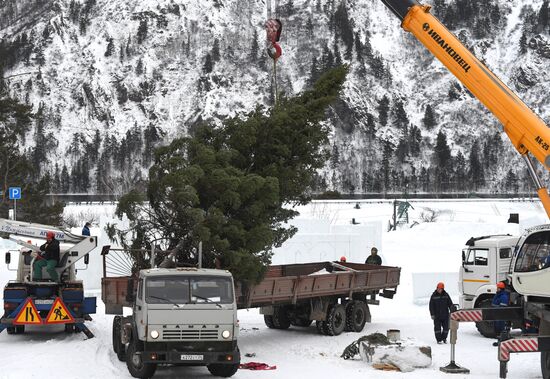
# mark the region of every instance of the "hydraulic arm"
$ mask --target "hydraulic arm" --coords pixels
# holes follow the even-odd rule
[[[524,159],[536,186],[538,195],[550,219],[550,198],[546,189],[541,183],[529,158],[529,152],[548,169],[550,169],[550,129],[528,106],[493,73],[482,63],[450,32],[430,13],[430,6],[420,4],[415,0],[381,0],[401,21],[403,29],[410,32],[464,84],[499,120],[502,124],[506,133],[514,146]]]

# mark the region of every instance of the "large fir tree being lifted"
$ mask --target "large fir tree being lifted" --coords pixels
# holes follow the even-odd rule
[[[192,137],[176,139],[170,145],[157,149],[154,163],[150,170],[147,194],[143,195],[133,191],[124,196],[118,206],[117,215],[126,213],[132,225],[132,248],[149,248],[152,239],[161,239],[165,248],[172,249],[179,244],[183,247],[177,257],[180,262],[189,261],[191,251],[202,241],[205,267],[213,267],[215,258],[219,259],[222,267],[230,270],[237,280],[253,283],[261,279],[270,261],[272,248],[279,245],[294,234],[296,230],[283,224],[299,214],[288,205],[306,204],[310,199],[309,194],[316,171],[324,165],[327,158],[328,129],[323,123],[328,107],[337,97],[345,80],[347,67],[341,66],[326,73],[315,83],[314,88],[291,98],[282,97],[277,105],[269,109],[259,106],[245,117],[237,117],[227,120],[218,129],[206,124],[197,128]]]

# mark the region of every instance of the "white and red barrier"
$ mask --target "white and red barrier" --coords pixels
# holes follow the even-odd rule
[[[482,321],[482,311],[481,309],[477,310],[476,309],[472,310],[459,310],[454,312],[450,314],[450,318],[457,321],[462,322],[478,322]]]
[[[517,337],[512,339],[500,342],[499,347],[499,361],[504,362],[508,362],[510,358],[510,353],[513,352],[519,353],[524,352],[537,352],[539,347],[538,337]]]

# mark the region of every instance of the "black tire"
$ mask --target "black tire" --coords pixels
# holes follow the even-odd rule
[[[230,377],[234,375],[237,371],[240,365],[236,364],[209,364],[211,365],[207,365],[207,368],[212,375],[220,377]]]
[[[346,330],[353,332],[361,332],[364,328],[365,324],[370,317],[370,313],[368,307],[366,303],[362,301],[351,301],[346,308]]]
[[[271,315],[264,315],[264,321],[267,327],[273,329],[275,328],[275,326],[273,322],[273,316]]]
[[[16,327],[14,326],[10,327],[7,327],[6,330],[8,334],[13,335],[11,334],[16,334]]]
[[[276,329],[287,329],[290,327],[291,323],[285,308],[283,307],[275,307],[274,309],[273,320],[273,324]]]
[[[120,338],[120,316],[115,316],[113,320],[112,329],[112,347],[114,352],[118,354],[118,346],[117,342]]]
[[[316,321],[316,328],[319,334],[326,335],[325,328],[325,321]]]
[[[335,304],[329,308],[325,325],[325,331],[327,335],[334,336],[340,335],[344,330],[346,326],[346,311],[344,306],[340,304]]]
[[[480,334],[488,338],[497,338],[497,334],[495,329],[495,325],[493,321],[485,321],[481,322],[476,322],[476,327]],[[474,308],[491,308],[492,300],[488,298],[479,302]]]
[[[541,366],[542,378],[545,379],[550,379],[550,351],[544,351],[542,352],[541,353]]]
[[[65,324],[65,329],[64,329],[66,334],[73,334],[75,331],[75,325],[73,324]]]
[[[15,328],[15,334],[23,334],[25,331],[25,325],[17,325]]]
[[[112,337],[113,350],[116,354],[118,359],[122,362],[126,361],[126,346],[122,343],[121,338],[121,328],[122,320],[121,316],[116,316],[113,320]]]
[[[157,365],[152,363],[143,363],[141,359],[141,355],[139,353],[143,350],[140,342],[136,342],[133,337],[128,345],[126,356],[126,362],[128,370],[133,377],[141,379],[147,379],[151,378],[154,374],[156,370]]]

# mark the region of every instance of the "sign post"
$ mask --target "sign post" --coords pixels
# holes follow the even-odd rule
[[[19,187],[9,187],[9,199],[15,200],[14,201],[14,220],[16,220],[16,206],[17,200],[20,200],[21,198],[21,188]]]

